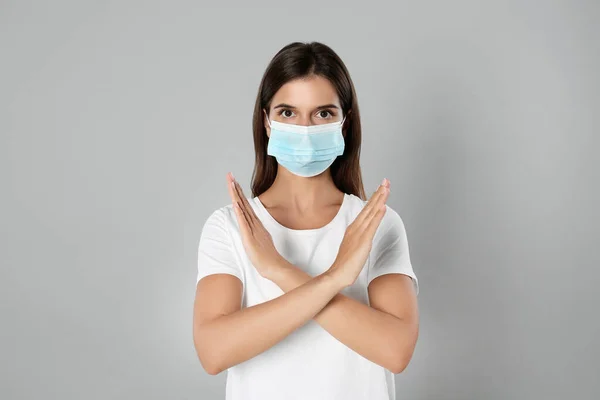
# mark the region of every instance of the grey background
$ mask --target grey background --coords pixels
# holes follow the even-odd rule
[[[598,344],[599,189],[598,141],[600,101],[599,1],[443,1],[352,4],[348,2],[255,3],[235,8],[208,8],[196,2],[46,2],[4,1],[0,3],[0,188],[0,308],[0,399],[223,399],[226,373],[211,377],[203,371],[193,348],[191,318],[195,291],[197,242],[204,221],[213,210],[229,202],[224,175],[231,170],[248,192],[253,162],[251,123],[253,104],[261,75],[274,53],[289,42],[318,40],[330,45],[343,58],[355,82],[364,125],[362,169],[369,194],[384,176],[392,181],[390,204],[406,223],[414,270],[420,279],[421,334],[410,366],[396,378],[398,399],[590,399],[599,397]]]

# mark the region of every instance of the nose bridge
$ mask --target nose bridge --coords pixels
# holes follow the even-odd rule
[[[303,113],[302,117],[300,118],[298,123],[299,125],[308,126],[312,125],[311,116],[311,115],[307,113]]]

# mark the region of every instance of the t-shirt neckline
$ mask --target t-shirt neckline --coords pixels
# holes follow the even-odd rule
[[[349,194],[344,193],[343,199],[338,211],[334,217],[325,225],[319,228],[305,229],[294,229],[284,226],[277,221],[269,212],[257,196],[253,197],[253,200],[262,214],[266,217],[268,223],[273,226],[277,229],[294,234],[303,235],[309,235],[318,233],[329,229],[336,224],[336,223],[343,215],[344,210],[348,201]]]

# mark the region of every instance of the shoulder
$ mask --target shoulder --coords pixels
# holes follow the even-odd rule
[[[379,227],[375,234],[373,239],[374,243],[379,241],[385,237],[391,240],[396,240],[399,238],[405,238],[406,234],[404,222],[399,214],[395,209],[390,206],[386,204],[386,211],[383,217]]]
[[[224,229],[228,229],[235,221],[235,214],[232,203],[221,206],[212,210],[204,222],[204,228],[211,227],[215,227]]]
[[[236,213],[232,203],[230,202],[212,210],[205,220],[205,224],[218,226],[236,231],[239,231],[239,226]],[[253,197],[245,196],[248,203],[255,213],[260,217],[261,209]]]

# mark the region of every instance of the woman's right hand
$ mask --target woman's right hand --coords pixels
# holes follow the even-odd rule
[[[389,180],[384,179],[382,183],[374,193],[352,223],[347,228],[336,258],[334,262],[327,272],[340,281],[340,283],[346,287],[353,284],[362,270],[371,250],[373,238],[377,229],[378,228],[387,208],[386,203],[390,190],[390,185]]]
[[[260,275],[268,279],[276,268],[286,262],[275,247],[272,237],[255,213],[252,207],[249,203],[241,187],[230,172],[228,173],[227,178],[229,192],[240,229],[243,245],[249,259]]]

